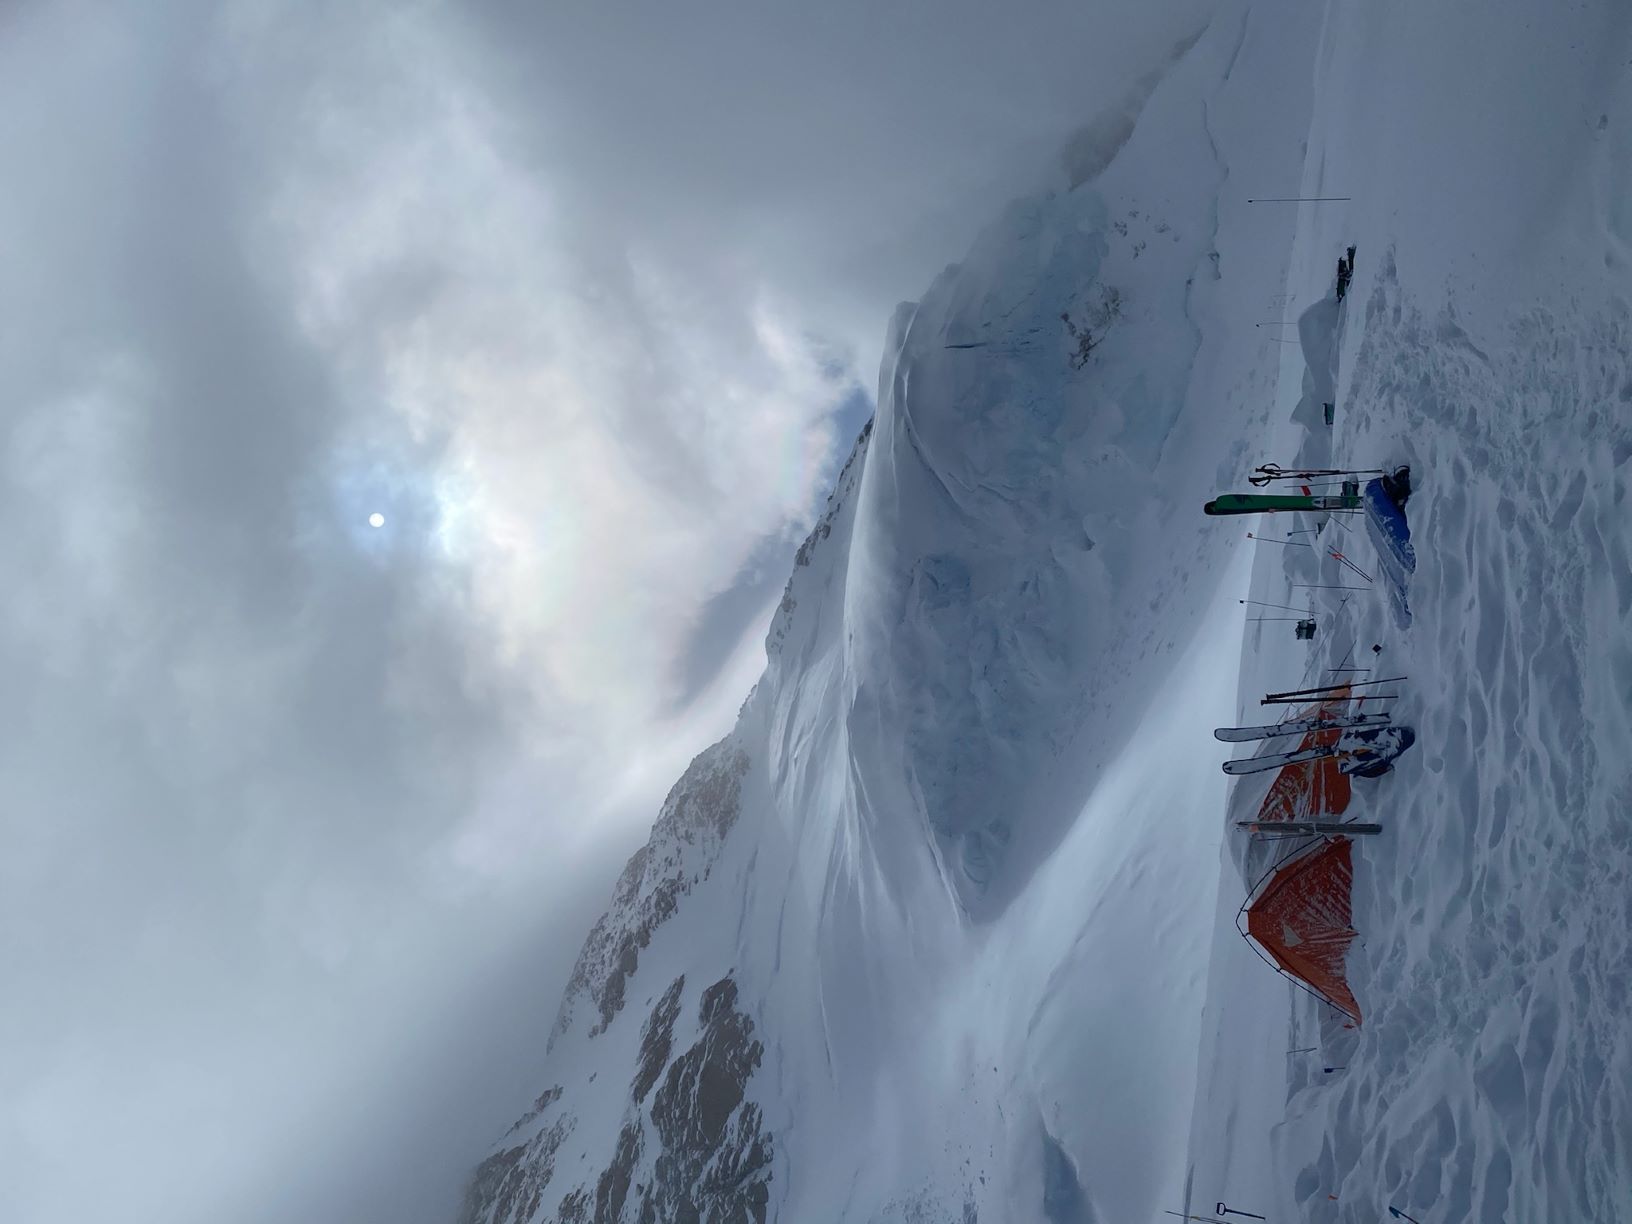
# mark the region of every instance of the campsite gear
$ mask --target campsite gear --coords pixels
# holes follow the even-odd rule
[[[1362,1014],[1345,977],[1345,956],[1357,932],[1353,929],[1350,895],[1352,887],[1351,840],[1341,836],[1318,844],[1286,862],[1269,875],[1238,913],[1237,929],[1260,954],[1281,973],[1358,1023]]]
[[[1399,628],[1408,628],[1412,619],[1407,598],[1407,589],[1416,561],[1404,508],[1411,492],[1409,467],[1401,467],[1392,474],[1367,481],[1362,497],[1368,533],[1376,549],[1389,590],[1394,617]]]
[[[1316,717],[1296,718],[1270,725],[1230,728],[1218,728],[1214,730],[1215,738],[1225,742],[1240,742],[1308,732],[1382,725],[1391,721],[1387,713],[1369,713],[1371,714],[1343,715],[1328,718]]]
[[[1331,743],[1318,743],[1289,752],[1267,754],[1223,763],[1222,768],[1226,774],[1241,775],[1262,772],[1288,765],[1331,757],[1337,758],[1342,772],[1367,777],[1379,776],[1391,767],[1392,761],[1412,745],[1416,737],[1414,728],[1389,725],[1345,730]]]
[[[1222,494],[1204,505],[1204,512],[1209,515],[1231,515],[1289,511],[1357,511],[1362,508],[1360,496],[1248,494]]]

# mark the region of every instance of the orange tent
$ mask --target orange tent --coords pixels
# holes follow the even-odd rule
[[[1359,1023],[1360,1010],[1346,979],[1345,956],[1356,933],[1352,926],[1351,896],[1352,882],[1351,841],[1338,836],[1313,847],[1276,869],[1244,907],[1247,937],[1261,949],[1281,971],[1291,975],[1311,991]]]

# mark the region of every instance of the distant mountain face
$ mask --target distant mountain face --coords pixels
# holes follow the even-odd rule
[[[890,327],[875,419],[860,436],[820,519],[799,551],[767,639],[768,666],[731,735],[699,756],[668,796],[648,844],[630,860],[579,958],[544,1057],[541,1096],[474,1174],[464,1224],[552,1221],[1095,1220],[1152,1211],[1186,1133],[1195,1017],[1169,1005],[1205,969],[1218,839],[1173,832],[1191,818],[1217,823],[1187,781],[1218,789],[1220,775],[1165,756],[1147,787],[1118,780],[1114,811],[1100,812],[1092,797],[1176,670],[1230,559],[1199,512],[1200,491],[1242,458],[1247,372],[1203,343],[1218,318],[1217,188],[1225,176],[1204,100],[1227,76],[1241,30],[1218,27],[1103,125],[1094,182],[1015,204]],[[1161,910],[1140,880],[1162,879]]]
[[[658,996],[632,1003],[631,986],[663,978],[670,964],[691,965],[731,951],[688,938],[697,928],[677,916],[693,894],[709,884],[744,811],[743,786],[751,767],[743,728],[755,728],[752,698],[737,732],[699,755],[668,794],[647,845],[630,858],[615,887],[611,905],[589,934],[569,981],[547,1047],[546,1063],[576,1073],[576,1092],[553,1083],[473,1174],[460,1224],[520,1224],[524,1221],[766,1221],[775,1143],[749,1090],[766,1052],[732,972],[675,971]],[[807,571],[848,511],[874,425],[866,423],[822,516],[796,554],[793,573],[768,635],[767,651],[774,660],[813,618],[814,607],[799,615],[799,603],[826,590],[828,564],[813,584]]]
[[[561,1221],[618,1220],[644,1220],[765,1220],[772,1149],[758,1106],[745,1100],[748,1082],[761,1063],[764,1047],[754,1034],[754,1022],[738,1007],[738,987],[729,974],[688,994],[686,975],[680,974],[650,1007],[640,1006],[640,1031],[625,1091],[615,1083],[598,1084],[595,1093],[622,1103],[610,1161],[586,1174],[580,1165],[562,1169],[558,1160],[581,1123],[561,1085],[549,1087],[474,1175],[462,1220],[469,1224],[504,1224],[532,1220],[545,1208]],[[550,1053],[600,1037],[626,1012],[627,990],[656,931],[676,913],[683,899],[708,879],[723,842],[739,820],[746,755],[729,739],[700,754],[669,794],[648,844],[631,858],[617,884],[611,907],[594,927],[575,965],[550,1042]],[[679,1024],[687,1004],[694,1013],[684,1027]],[[609,1060],[609,1079],[623,1064]]]

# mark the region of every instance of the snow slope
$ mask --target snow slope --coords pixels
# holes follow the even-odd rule
[[[1221,1199],[1276,1220],[1378,1220],[1390,1204],[1426,1221],[1632,1220],[1632,978],[1632,567],[1629,553],[1632,393],[1627,203],[1632,197],[1632,11],[1620,4],[1491,6],[1331,3],[1322,33],[1303,194],[1354,194],[1353,204],[1301,208],[1288,293],[1305,301],[1328,290],[1337,251],[1358,244],[1356,282],[1341,310],[1329,303],[1336,346],[1290,350],[1280,403],[1291,410],[1308,360],[1335,360],[1335,456],[1347,466],[1411,463],[1416,491],[1408,507],[1418,559],[1409,631],[1397,631],[1379,592],[1293,591],[1291,582],[1357,582],[1311,550],[1265,548],[1255,567],[1254,598],[1292,603],[1312,594],[1323,628],[1312,652],[1267,623],[1246,639],[1241,714],[1255,720],[1262,691],[1321,681],[1344,658],[1407,676],[1395,714],[1422,736],[1391,778],[1357,784],[1349,816],[1384,821],[1386,833],[1356,846],[1355,923],[1364,940],[1350,954],[1350,978],[1366,1016],[1361,1030],[1343,1030],[1326,1009],[1269,977],[1229,929],[1244,886],[1237,854],[1225,864],[1191,1152],[1198,1206]],[[1310,436],[1290,410],[1278,442],[1291,450]],[[1362,537],[1344,542],[1364,566],[1372,557]]]
[[[1224,1198],[1277,1219],[1373,1219],[1389,1194],[1407,1208],[1444,1197],[1452,1219],[1625,1218],[1628,1046],[1613,1018],[1626,1001],[1627,781],[1626,306],[1614,296],[1627,253],[1624,136],[1626,79],[1605,47],[1626,33],[1607,5],[1553,20],[1536,54],[1596,56],[1600,71],[1550,95],[1540,117],[1500,93],[1524,66],[1525,35],[1485,33],[1505,78],[1465,70],[1472,11],[1392,12],[1402,34],[1362,5],[1232,3],[1071,145],[1061,190],[1016,203],[890,327],[876,410],[796,564],[767,642],[768,667],[732,732],[681,779],[586,947],[538,1076],[544,1092],[472,1182],[467,1221],[666,1219],[1122,1221]],[[1233,932],[1247,865],[1223,833],[1232,804],[1209,728],[1232,720],[1248,694],[1293,683],[1376,641],[1412,680],[1398,706],[1423,735],[1394,776],[1357,785],[1356,806],[1390,825],[1357,853],[1357,917],[1367,940],[1350,965],[1367,1026],[1344,1031],[1265,969]],[[1244,625],[1243,597],[1296,603],[1289,583],[1333,580],[1313,549],[1246,549],[1243,522],[1205,519],[1199,504],[1264,460],[1330,456],[1413,463],[1417,624],[1398,635],[1378,594],[1316,592],[1323,630],[1311,649],[1281,624]],[[1554,177],[1537,187],[1485,130],[1482,105],[1507,121]],[[1293,191],[1358,196],[1345,212],[1247,202]],[[1334,259],[1355,241],[1360,271],[1345,303],[1327,299]],[[1292,1038],[1348,1060],[1335,1078],[1285,1055]],[[1406,190],[1431,168],[1458,176],[1420,206]],[[1317,415],[1328,397],[1340,405],[1335,433]],[[1257,323],[1299,317],[1296,336]]]

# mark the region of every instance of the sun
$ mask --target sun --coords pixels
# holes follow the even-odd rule
[[[383,526],[385,521],[384,515],[378,512],[370,513],[368,521],[371,526],[375,528],[379,528]]]

